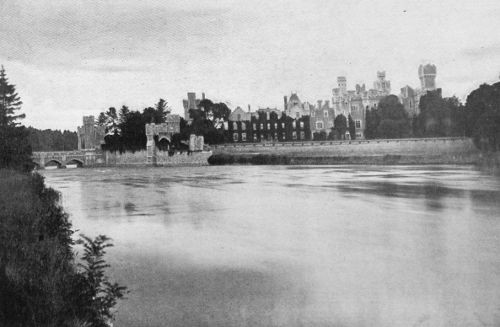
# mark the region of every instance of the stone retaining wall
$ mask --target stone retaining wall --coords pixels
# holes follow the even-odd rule
[[[156,161],[158,166],[193,166],[208,165],[208,159],[212,154],[212,152],[193,152],[188,154],[188,152],[176,152],[172,155],[165,151],[156,151]],[[140,150],[142,151],[118,153],[120,152],[105,152],[106,166],[120,166],[147,165],[147,150]]]
[[[427,138],[425,139],[399,139],[369,140],[302,142],[278,143],[273,143],[229,144],[214,146],[213,149],[214,154],[250,154],[254,155],[259,154],[269,154],[293,156],[306,157],[323,157],[334,156],[336,157],[367,156],[403,155],[436,157],[444,155],[475,155],[479,154],[479,150],[475,147],[471,139],[467,138]]]

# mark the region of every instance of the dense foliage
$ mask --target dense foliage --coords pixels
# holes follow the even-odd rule
[[[98,117],[97,124],[105,127],[106,132],[104,150],[124,152],[127,151],[139,151],[145,149],[147,140],[145,129],[145,125],[151,123],[165,123],[167,114],[170,112],[166,100],[160,99],[154,107],[150,107],[144,108],[142,112],[130,110],[127,106],[122,106],[118,112],[114,107],[110,107],[106,112],[101,112]]]
[[[0,179],[2,183],[0,190],[0,245],[0,326],[107,326],[112,316],[110,310],[125,293],[125,288],[117,284],[110,283],[104,274],[104,270],[107,266],[102,259],[105,247],[110,245],[107,239],[101,236],[93,240],[85,237],[82,241],[86,249],[79,269],[75,263],[75,257],[72,251],[72,231],[68,217],[59,204],[59,194],[55,191],[45,187],[43,177],[37,174],[24,174],[8,170],[0,170]]]
[[[348,122],[346,117],[342,114],[340,114],[335,117],[334,122],[334,126],[332,130],[332,135],[334,135],[334,138],[342,140],[345,139],[345,134],[347,130],[348,126]]]
[[[397,97],[392,94],[381,99],[377,107],[370,110],[367,110],[366,119],[367,120],[365,133],[367,138],[404,138],[410,136],[410,121],[407,113]]]
[[[500,151],[500,81],[492,85],[484,84],[477,89],[471,92],[467,98],[465,108],[465,135],[473,137],[475,144],[480,148],[487,151]]]
[[[27,129],[29,133],[29,142],[31,145],[33,151],[69,151],[78,149],[78,138],[77,133],[67,130],[62,131],[60,130],[54,130],[48,129],[42,130],[31,127],[28,127]]]

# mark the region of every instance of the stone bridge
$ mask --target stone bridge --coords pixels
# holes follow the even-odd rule
[[[101,165],[105,164],[105,159],[103,151],[89,150],[79,150],[77,151],[67,151],[45,152],[33,152],[32,156],[33,160],[37,167],[41,169],[47,166],[56,166],[59,168],[64,168],[68,165],[75,165],[78,167],[89,166],[89,167]]]

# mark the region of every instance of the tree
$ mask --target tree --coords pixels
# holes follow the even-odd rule
[[[352,140],[356,139],[356,134],[355,123],[350,114],[348,116],[348,127],[350,136]]]
[[[376,132],[376,136],[379,138],[404,138],[409,136],[411,127],[408,115],[402,104],[400,102],[396,95],[390,95],[381,99],[378,105],[377,113],[379,116],[380,122],[377,127]]]
[[[466,123],[465,128],[465,135],[472,136],[476,145],[483,150],[496,151],[500,150],[500,81],[492,85],[484,84],[477,89],[471,92],[467,98],[465,108]]]
[[[119,299],[123,298],[126,293],[127,288],[116,283],[111,283],[105,274],[105,270],[110,266],[104,261],[105,249],[112,246],[109,238],[104,235],[100,235],[94,239],[81,234],[81,239],[75,243],[82,244],[84,248],[84,254],[82,259],[84,263],[78,265],[83,271],[82,275],[84,279],[82,290],[85,301],[82,309],[85,313],[86,319],[92,326],[101,327],[108,327],[113,318],[113,314],[111,310],[117,303]]]
[[[340,114],[336,116],[334,122],[334,127],[338,139],[345,139],[345,134],[347,130],[347,121],[346,117],[342,114]]]
[[[380,116],[377,108],[375,107],[371,109],[367,108],[366,111],[366,120],[365,137],[368,139],[373,139],[378,137],[377,132],[378,125],[380,124]]]
[[[25,114],[16,114],[21,108],[22,102],[20,98],[15,89],[15,85],[10,84],[7,78],[4,68],[2,64],[0,71],[0,126],[14,126],[19,124],[16,120],[25,118]]]
[[[455,98],[443,99],[439,93],[435,92],[428,92],[420,98],[419,107],[419,114],[417,117],[416,128],[415,132],[417,136],[432,137],[439,137],[450,136],[452,131],[452,122],[451,118],[452,108],[457,105],[458,99]]]
[[[24,171],[30,171],[34,168],[34,164],[31,159],[32,151],[31,145],[29,141],[29,131],[23,126],[16,126],[8,125],[6,126],[0,126],[0,168],[7,168]]]

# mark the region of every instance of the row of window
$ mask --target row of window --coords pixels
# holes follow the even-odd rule
[[[324,124],[323,121],[317,121],[316,124],[316,129],[322,129],[324,128]],[[361,122],[360,120],[356,120],[355,123],[355,128],[360,129],[361,127]],[[333,122],[328,122],[329,128],[332,128],[333,126]]]
[[[245,122],[241,122],[241,128],[242,130],[246,130],[246,126],[247,127]],[[233,130],[237,130],[238,129],[238,125],[237,122],[233,122]],[[302,120],[299,125],[301,129],[304,129],[304,123]],[[292,124],[292,128],[296,129],[296,121],[293,121]],[[253,123],[253,130],[257,130],[257,123]],[[263,130],[265,125],[264,123],[260,123],[260,129]],[[267,123],[267,129],[270,130],[271,128],[271,123]],[[278,129],[278,123],[274,123],[274,129]],[[284,130],[285,128],[285,123],[283,122],[282,121],[281,126]]]
[[[286,133],[282,133],[281,138],[280,140],[278,137],[278,133],[274,133],[274,135],[270,134],[268,134],[267,140],[270,141],[282,141],[286,140]],[[305,134],[305,132],[301,131],[298,135],[297,132],[293,131],[292,134],[292,139],[295,140],[304,140],[306,139]],[[239,139],[239,134],[237,133],[233,133],[233,141],[238,143]],[[259,139],[259,134],[254,132],[253,137],[253,141],[258,143]],[[241,133],[241,141],[246,142],[247,140],[247,133]],[[262,134],[260,134],[260,140],[265,140],[265,136]]]

